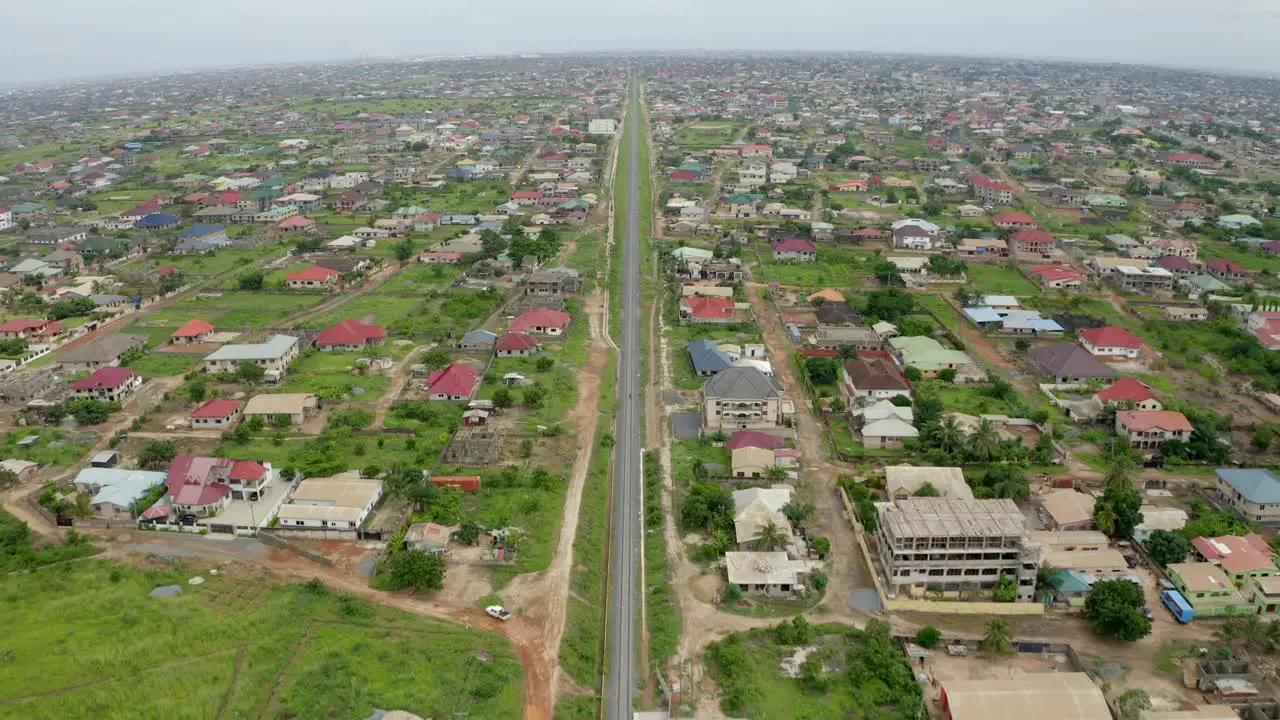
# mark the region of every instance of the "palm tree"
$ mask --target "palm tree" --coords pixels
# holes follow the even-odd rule
[[[702,460],[695,458],[692,462],[692,466],[691,468],[694,481],[704,481],[708,476],[708,470]]]
[[[985,625],[985,632],[981,642],[981,648],[990,652],[1003,653],[1011,652],[1013,648],[1007,621],[1000,619],[992,619]]]
[[[1011,499],[1026,499],[1029,495],[1029,485],[1024,475],[1010,473],[991,486],[991,490],[996,498]]]
[[[964,434],[957,420],[954,415],[944,415],[940,421],[938,427],[938,442],[941,448],[949,454],[953,454],[962,447],[964,440]]]
[[[996,458],[999,453],[1000,439],[991,422],[985,418],[980,421],[974,433],[969,437],[970,451],[975,459],[981,462],[988,462]]]
[[[762,550],[775,550],[786,546],[788,539],[787,534],[775,521],[770,520],[761,528],[759,534],[756,539],[756,547]]]
[[[1124,489],[1132,486],[1131,478],[1134,468],[1133,456],[1123,444],[1117,441],[1112,444],[1107,460],[1107,470],[1104,476],[1104,484],[1107,489]]]
[[[812,503],[798,502],[793,501],[785,504],[781,509],[782,514],[791,522],[793,526],[802,525],[814,514],[815,508]]]
[[[1109,536],[1113,536],[1116,529],[1116,524],[1118,519],[1113,509],[1109,505],[1099,508],[1096,512],[1094,518],[1094,523],[1098,530]]]
[[[853,359],[857,355],[856,350],[853,346],[846,345],[838,348],[838,355],[841,361],[845,361]]]
[[[765,474],[767,479],[775,483],[785,481],[787,477],[787,470],[780,466],[774,465],[767,468]]]

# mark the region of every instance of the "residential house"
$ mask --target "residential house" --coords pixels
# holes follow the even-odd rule
[[[1202,307],[1163,306],[1160,314],[1162,319],[1172,322],[1206,322],[1209,318],[1209,313],[1207,309]]]
[[[701,377],[711,377],[731,366],[731,359],[711,341],[703,338],[690,341],[686,348],[690,359],[694,374]]]
[[[785,398],[780,383],[753,367],[731,367],[716,374],[705,383],[703,389],[704,400],[703,425],[711,430],[753,429],[783,426],[789,423],[793,409],[790,401]]]
[[[74,275],[82,272],[85,264],[83,256],[77,252],[70,250],[57,250],[48,254],[41,258],[42,261],[50,266],[58,268],[66,275]]]
[[[856,357],[845,361],[841,369],[841,386],[847,405],[852,406],[866,404],[871,401],[889,399],[893,397],[911,397],[911,386],[902,373],[891,360],[881,357]]]
[[[287,274],[286,277],[286,286],[290,289],[320,289],[329,290],[334,288],[341,274],[334,269],[317,266],[313,266]]]
[[[679,315],[682,323],[693,324],[730,324],[737,321],[735,310],[736,304],[731,297],[688,297],[678,300]]]
[[[884,399],[862,410],[863,423],[858,432],[864,449],[900,449],[906,440],[918,438],[920,433],[914,426],[914,413],[912,407],[899,407]]]
[[[429,373],[426,391],[429,401],[465,402],[470,401],[481,384],[482,372],[478,369],[463,362],[454,362],[440,370]]]
[[[1129,409],[1149,411],[1163,410],[1163,405],[1150,387],[1135,378],[1127,376],[1117,380],[1106,388],[1096,393],[1094,397],[1099,406],[1103,408],[1114,406],[1124,409]]]
[[[142,383],[142,377],[129,368],[113,367],[103,367],[94,371],[90,376],[77,381],[71,385],[73,399],[87,399],[105,402],[117,402],[123,405],[134,395]]]
[[[966,499],[973,499],[973,492],[965,480],[961,469],[956,467],[942,467],[899,465],[889,465],[884,468],[885,478],[885,491],[889,499],[897,500],[915,496],[927,487],[931,488],[940,497]],[[910,408],[899,408],[899,410],[910,410]]]
[[[933,338],[920,336],[894,337],[888,340],[896,355],[899,363],[902,367],[917,367],[925,378],[937,377],[943,370],[955,370],[960,376],[969,376],[976,373],[976,367],[970,357],[962,351],[946,348]]]
[[[1143,450],[1157,450],[1164,443],[1170,441],[1189,442],[1193,429],[1187,418],[1180,412],[1165,410],[1118,410],[1115,417],[1115,433],[1128,439],[1131,448]]]
[[[1030,359],[1041,373],[1056,383],[1081,383],[1093,380],[1114,378],[1115,373],[1081,346],[1074,343],[1059,343],[1034,347],[1029,352]]]
[[[1080,288],[1087,280],[1086,276],[1077,270],[1068,266],[1056,265],[1038,265],[1029,269],[1028,273],[1034,276],[1041,285],[1048,289],[1076,290]]]
[[[148,495],[153,487],[165,483],[168,473],[126,469],[89,467],[80,470],[73,481],[75,488],[81,493],[91,495],[90,502],[96,517],[107,520],[132,521],[135,516],[136,504]]]
[[[1042,230],[1035,229],[1033,230],[1019,230],[1011,234],[1008,240],[1010,254],[1016,255],[1026,255],[1040,257],[1051,257],[1057,245],[1057,239],[1051,234]]]
[[[1201,271],[1200,265],[1192,259],[1186,257],[1174,255],[1166,255],[1158,258],[1155,262],[1155,266],[1167,270],[1177,278],[1181,278],[1190,277],[1199,274]]]
[[[1210,617],[1249,612],[1247,602],[1224,572],[1216,565],[1206,562],[1170,563],[1165,569],[1167,575],[1176,588],[1193,608],[1196,617]]]
[[[1039,514],[1049,528],[1056,531],[1083,531],[1092,529],[1095,499],[1092,495],[1070,489],[1053,490],[1039,498]]]
[[[477,329],[464,334],[459,340],[457,347],[460,350],[474,352],[489,352],[493,351],[497,338],[496,334],[487,330]]]
[[[355,320],[348,319],[340,321],[335,325],[319,333],[316,337],[314,343],[315,347],[323,351],[357,351],[370,347],[381,345],[387,336],[387,332],[385,328],[372,324],[368,324]]]
[[[1280,575],[1280,571],[1277,567],[1272,558],[1275,553],[1265,540],[1254,532],[1243,536],[1237,535],[1212,537],[1197,537],[1191,541],[1196,554],[1205,561],[1218,565],[1233,583],[1237,589],[1244,590],[1250,585],[1252,580]]]
[[[225,430],[231,428],[243,415],[243,404],[237,401],[225,399],[214,399],[205,402],[189,415],[189,422],[192,430]]]
[[[1096,358],[1137,359],[1141,353],[1143,343],[1139,338],[1123,328],[1115,326],[1085,329],[1079,333],[1079,341],[1082,347]]]
[[[774,260],[809,262],[817,260],[817,248],[812,242],[803,238],[790,238],[773,243],[772,248]]]
[[[277,380],[284,375],[289,365],[299,354],[298,337],[277,334],[260,343],[224,345],[204,358],[202,367],[205,372],[214,373],[234,373],[242,363],[251,363],[263,367],[269,380]]]
[[[537,339],[531,335],[520,332],[508,332],[498,338],[494,344],[494,349],[498,357],[524,357],[534,354],[537,350],[539,344]]]
[[[784,486],[780,487],[743,489],[733,492],[735,535],[736,546],[740,550],[756,549],[756,544],[765,528],[771,524],[781,531],[783,537],[790,538],[793,532],[791,523],[782,510],[791,501],[792,489]],[[773,465],[773,452],[760,448],[741,448],[734,453],[759,452],[759,460],[745,461],[742,466],[735,462],[733,477],[738,478],[763,477],[765,473],[749,474],[749,471],[766,470]],[[740,468],[745,474],[738,474]]]
[[[288,424],[294,427],[301,427],[306,420],[318,414],[321,408],[320,400],[316,395],[309,393],[277,393],[275,394],[260,394],[250,398],[243,410],[243,416],[249,420],[259,416],[267,426]]]
[[[361,478],[358,472],[350,471],[343,474],[328,478],[309,478],[302,480],[280,508],[278,526],[286,528],[308,528],[344,531],[353,531],[362,527],[382,496],[383,486],[381,480]]]
[[[1217,496],[1245,520],[1266,525],[1280,524],[1280,477],[1267,468],[1227,468],[1216,470],[1217,482]]]
[[[892,243],[894,248],[921,251],[933,250],[941,246],[943,239],[941,229],[938,225],[926,220],[910,218],[894,222],[891,226]]]
[[[192,319],[185,323],[171,334],[168,341],[171,344],[200,344],[208,342],[215,331],[215,326],[202,320]]]
[[[572,320],[571,316],[567,313],[560,311],[542,308],[528,311],[518,316],[508,328],[509,332],[525,332],[556,337],[561,337],[566,333]]]
[[[33,342],[45,342],[61,333],[64,322],[41,319],[16,319],[0,324],[0,339],[8,340],[17,339],[23,339]]]
[[[738,587],[741,592],[751,595],[777,596],[790,594],[803,585],[803,577],[809,567],[804,561],[791,561],[786,552],[779,551],[769,552],[741,552],[731,551],[725,553],[726,574],[728,582]]]
[[[1034,217],[1025,213],[1010,212],[995,215],[991,219],[995,226],[1002,229],[1015,230],[1021,230],[1036,229],[1039,227],[1038,222]]]
[[[1205,261],[1205,267],[1208,273],[1213,277],[1228,284],[1242,283],[1248,281],[1252,274],[1249,270],[1230,260],[1223,258],[1213,258]]]
[[[121,359],[129,350],[146,346],[146,337],[120,334],[110,334],[63,351],[56,356],[60,367],[66,373],[91,372],[104,367],[116,367],[120,365]]]

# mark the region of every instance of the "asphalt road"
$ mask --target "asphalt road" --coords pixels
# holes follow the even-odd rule
[[[642,353],[640,334],[642,309],[640,287],[641,250],[640,243],[641,213],[640,173],[648,170],[640,166],[640,134],[638,90],[633,81],[630,110],[624,131],[629,135],[628,169],[624,187],[615,186],[615,192],[626,192],[627,204],[624,228],[619,351],[618,412],[616,417],[612,515],[609,654],[605,701],[609,720],[630,720],[633,715],[633,699],[636,687],[636,663],[639,647],[637,640],[638,614],[642,606],[640,575],[641,555],[642,473],[641,414],[643,387],[640,381]]]

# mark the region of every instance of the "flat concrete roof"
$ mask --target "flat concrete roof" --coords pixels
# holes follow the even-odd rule
[[[952,720],[1024,720],[1031,717],[1041,720],[1110,720],[1111,716],[1102,693],[1086,673],[1034,673],[1007,678],[944,682],[942,688],[947,710]]]
[[[912,497],[896,501],[881,513],[880,520],[895,538],[968,537],[1000,537],[1019,536],[1023,534],[1025,519],[1015,503],[1008,499],[988,499],[934,498]]]

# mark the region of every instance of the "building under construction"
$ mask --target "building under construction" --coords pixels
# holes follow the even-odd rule
[[[451,438],[443,453],[443,462],[462,465],[487,465],[498,459],[504,442],[504,434],[499,430],[486,426],[460,427]]]

